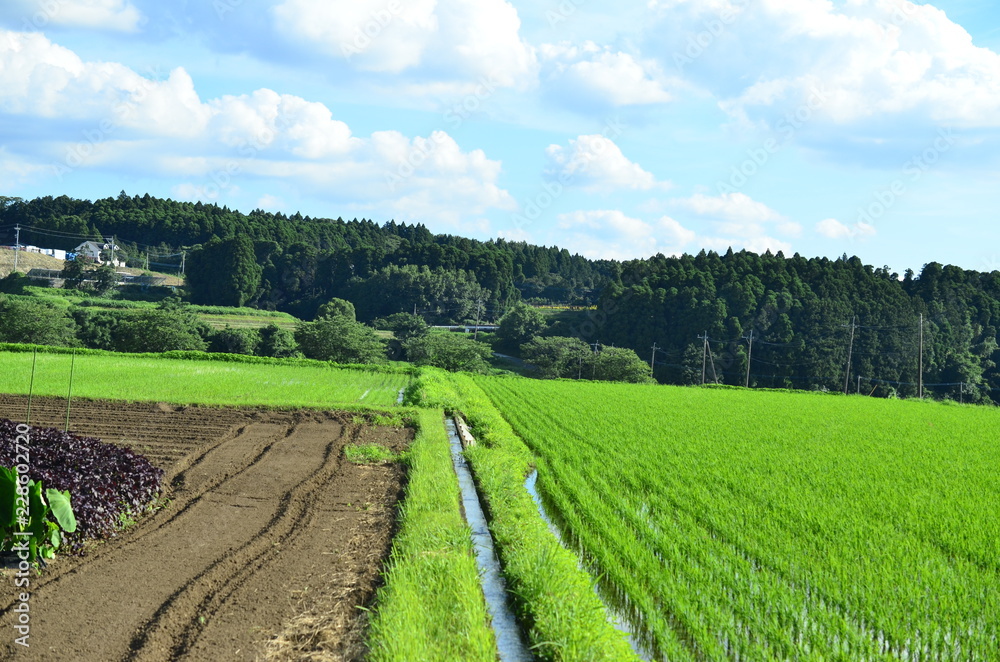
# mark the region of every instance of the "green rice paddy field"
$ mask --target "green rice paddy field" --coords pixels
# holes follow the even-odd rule
[[[480,378],[476,382],[538,459],[541,492],[572,546],[580,550],[606,597],[640,627],[640,637],[657,660],[1000,660],[1000,410],[986,408],[812,394]]]
[[[402,371],[377,371],[335,367],[315,362],[292,362],[246,363],[215,360],[194,360],[107,353],[77,354],[73,367],[72,396],[99,399],[161,401],[182,404],[282,407],[325,407],[348,404],[382,407],[395,405],[399,390],[409,384],[410,376]],[[34,391],[35,395],[68,396],[72,357],[69,353],[40,353],[35,368]],[[0,393],[27,394],[31,380],[33,354],[29,352],[0,352]]]

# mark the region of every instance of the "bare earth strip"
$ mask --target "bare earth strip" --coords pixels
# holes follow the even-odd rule
[[[359,466],[343,461],[342,446],[359,436],[401,450],[410,440],[409,430],[358,428],[342,415],[324,412],[266,412],[138,404],[74,402],[73,429],[88,435],[114,428],[137,446],[146,445],[166,470],[171,504],[119,539],[94,548],[85,557],[61,559],[32,582],[30,651],[25,660],[256,660],[277,652],[286,656],[352,660],[363,657],[363,605],[370,603],[389,544],[403,476],[399,465]],[[0,632],[12,632],[15,586],[10,576],[0,579]],[[32,420],[52,423],[59,401],[34,401]],[[23,399],[1,396],[0,416],[23,419]],[[0,642],[1,657],[19,652],[11,636]],[[304,616],[323,627],[302,627]]]

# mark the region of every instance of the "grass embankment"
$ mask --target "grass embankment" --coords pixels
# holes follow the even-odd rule
[[[118,298],[124,295],[116,291],[103,296],[88,292],[32,286],[25,286],[22,294],[12,296],[41,300],[62,308],[77,306],[97,310],[129,311],[156,309],[165,294],[150,295],[150,300],[141,300],[130,298]],[[215,329],[221,329],[227,326],[234,328],[262,328],[272,324],[287,330],[294,330],[300,320],[289,313],[242,307],[191,305],[187,309]],[[129,296],[140,296],[138,293]]]
[[[462,412],[472,426],[480,444],[466,452],[485,503],[495,544],[516,614],[527,635],[534,653],[540,660],[636,660],[635,656],[623,635],[608,623],[603,605],[594,592],[592,580],[578,565],[577,558],[561,546],[544,523],[523,484],[533,461],[532,455],[470,376],[449,374],[435,369],[423,369],[406,396],[410,403]]]
[[[449,660],[493,662],[496,658],[496,650],[473,553],[470,530],[462,518],[457,480],[451,465],[449,445],[441,410],[420,410],[417,415],[418,434],[408,453],[409,478],[400,516],[400,528],[394,540],[385,585],[379,590],[369,636],[370,659],[376,662],[407,662]]]
[[[567,532],[603,578],[605,588],[642,627],[658,656],[672,660],[739,659],[996,660],[1000,624],[1000,444],[996,436],[1000,413],[992,408],[802,393],[484,378],[475,379],[530,448],[542,459],[539,485]]]
[[[74,397],[136,401],[160,401],[181,404],[202,404],[228,406],[260,406],[281,408],[342,406],[352,404],[370,407],[395,406],[399,390],[410,382],[410,366],[361,366],[344,367],[318,361],[299,359],[268,359],[233,355],[181,352],[162,354],[127,354],[89,350],[77,350],[72,391]],[[72,349],[38,347],[33,394],[64,397],[68,394]],[[33,355],[30,346],[0,345],[0,393],[27,394],[30,385]]]
[[[43,254],[20,251],[17,256],[17,271],[25,274],[33,268],[61,271],[65,265],[65,261]],[[183,286],[184,279],[173,274],[147,271],[142,269],[120,267],[115,270],[139,276],[146,273],[165,278],[164,286]],[[0,246],[0,278],[7,276],[14,271],[14,250]]]

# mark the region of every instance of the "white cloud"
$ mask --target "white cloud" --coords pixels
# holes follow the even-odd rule
[[[793,237],[801,233],[801,226],[787,219],[776,211],[742,193],[726,193],[714,197],[700,193],[688,198],[674,199],[673,204],[694,214],[713,228],[711,232],[704,235],[701,240],[703,247],[718,251],[724,251],[731,247],[743,248],[755,252],[762,253],[768,250],[790,252],[792,247],[787,241],[773,237],[772,233]]]
[[[430,80],[475,80],[484,76],[495,78],[503,88],[524,85],[534,80],[538,68],[534,49],[520,37],[520,19],[515,8],[504,0],[389,0],[284,0],[272,9],[277,29],[288,41],[345,61],[359,70],[383,74],[418,73]]]
[[[146,20],[142,13],[128,0],[6,0],[0,11],[0,19],[6,18],[14,20],[18,27],[33,30],[42,30],[50,26],[75,27],[122,32],[137,32]]]
[[[735,116],[774,124],[789,111],[801,106],[819,89],[824,101],[812,112],[836,123],[846,124],[885,115],[913,113],[938,123],[984,127],[1000,127],[1000,55],[988,49],[976,47],[967,31],[949,19],[943,11],[929,4],[917,4],[904,0],[849,0],[841,4],[823,0],[762,0],[749,4],[741,0],[673,0],[652,5],[671,8],[685,6],[696,30],[704,30],[703,22],[728,10],[736,18],[724,26],[724,33],[713,39],[689,68],[694,76],[703,68],[703,83],[725,99],[722,106]],[[678,20],[678,12],[664,12],[665,20]],[[729,70],[722,68],[716,58],[724,58]]]
[[[696,240],[696,233],[684,227],[677,221],[667,216],[651,222],[630,217],[618,210],[588,210],[559,215],[557,228],[560,234],[554,238],[559,245],[586,257],[625,260],[649,257],[658,253],[669,255],[680,255]]]
[[[833,218],[829,218],[817,223],[815,227],[815,231],[822,236],[830,239],[839,240],[861,238],[874,236],[877,232],[876,228],[872,225],[860,222],[856,222],[853,226],[848,226]]]
[[[269,194],[265,194],[259,198],[256,204],[257,208],[273,211],[280,211],[284,210],[286,206],[283,200],[276,196]]]
[[[549,163],[546,175],[567,185],[579,186],[591,192],[609,192],[619,190],[650,190],[656,188],[669,188],[669,182],[658,182],[654,175],[628,159],[613,141],[601,134],[581,135],[569,141],[569,147],[550,145],[546,151]]]
[[[796,222],[788,221],[790,222],[780,223],[775,227],[780,234],[792,237],[798,237],[802,235],[803,229],[802,225]]]
[[[711,217],[715,219],[737,222],[762,222],[780,220],[784,219],[778,212],[742,193],[725,193],[715,197],[700,193],[688,198],[674,200],[675,204],[686,208],[701,216]]]
[[[16,114],[26,114],[48,118],[98,119],[106,127],[95,126],[92,131],[108,134],[126,128],[140,128],[166,135],[180,136],[198,134],[211,114],[202,105],[189,75],[182,69],[174,69],[165,80],[151,80],[118,63],[84,62],[74,52],[53,43],[40,33],[19,33],[0,30],[0,87],[4,92],[0,99],[0,111]]]
[[[672,101],[672,96],[666,89],[668,83],[658,65],[653,61],[639,61],[629,54],[615,51],[588,41],[579,46],[566,42],[555,45],[543,44],[539,49],[539,55],[542,62],[542,76],[552,97],[562,100],[583,101],[598,105],[619,106],[660,104]]]
[[[399,220],[418,220],[449,224],[456,229],[483,228],[483,215],[492,208],[511,210],[517,208],[509,193],[498,185],[502,165],[480,150],[464,151],[449,134],[439,130],[426,137],[408,137],[395,131],[377,132],[366,138],[353,136],[348,124],[336,119],[325,105],[266,89],[202,102],[188,73],[177,68],[164,80],[150,80],[119,64],[84,62],[75,53],[50,42],[41,34],[0,33],[0,89],[7,91],[0,99],[0,115],[23,117],[43,116],[56,129],[68,119],[92,128],[61,137],[56,130],[30,146],[35,161],[45,161],[60,178],[77,169],[106,169],[180,179],[174,194],[185,199],[214,199],[233,195],[242,180],[288,181],[318,198],[372,211],[373,216],[394,215]]]

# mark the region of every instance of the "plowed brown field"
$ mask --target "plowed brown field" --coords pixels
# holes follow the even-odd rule
[[[347,415],[330,412],[280,412],[83,401],[73,403],[71,431],[118,443],[126,443],[164,468],[170,504],[115,540],[91,548],[85,556],[61,558],[32,582],[30,650],[13,644],[16,588],[9,571],[0,581],[0,657],[60,661],[164,660],[359,659],[363,656],[364,605],[370,604],[388,550],[404,473],[398,464],[353,465],[342,458],[345,443],[376,441],[399,452],[410,442],[410,430],[356,426]],[[63,426],[65,401],[36,398],[32,405],[32,424]],[[0,395],[0,417],[24,420],[26,398]]]

